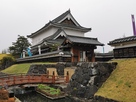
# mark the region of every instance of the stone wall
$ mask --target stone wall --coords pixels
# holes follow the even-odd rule
[[[100,63],[94,62],[96,63],[77,63],[77,67],[74,74],[73,74],[69,83],[67,87],[66,91],[69,95],[74,96],[80,98],[86,99],[90,100],[88,99],[93,99],[94,97],[94,95],[100,87],[106,80],[110,75],[112,71],[116,68],[116,63]]]
[[[61,62],[57,63],[55,67],[57,70],[58,75],[64,75],[64,69],[68,67],[72,67],[77,65],[77,63],[65,62]]]
[[[60,63],[54,64],[33,64],[31,65],[27,74],[47,74],[47,68],[56,68],[58,76],[59,75],[64,75],[64,69],[68,67],[76,66],[77,63],[61,62]]]
[[[47,68],[55,67],[57,65],[53,64],[47,64],[49,65],[45,64],[32,64],[29,69],[27,73],[28,75],[33,74],[47,74]]]

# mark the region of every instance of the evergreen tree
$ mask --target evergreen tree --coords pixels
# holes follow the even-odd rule
[[[31,47],[31,45],[28,40],[28,39],[23,36],[18,35],[18,37],[15,43],[14,41],[12,44],[13,45],[9,47],[9,51],[12,55],[16,57],[20,57],[20,56],[24,49],[25,51],[30,45]]]

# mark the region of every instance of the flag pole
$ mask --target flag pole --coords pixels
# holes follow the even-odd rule
[[[133,32],[134,36],[136,36],[136,32],[135,21],[134,15],[131,15],[132,21]]]

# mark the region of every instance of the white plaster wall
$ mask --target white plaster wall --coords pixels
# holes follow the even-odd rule
[[[51,28],[47,30],[43,32],[42,32],[36,36],[32,38],[32,46],[36,45],[37,44],[43,40],[45,38],[55,33],[58,29],[59,28]],[[84,37],[84,32],[73,30],[68,29],[64,29],[64,30],[66,33],[66,34],[75,36],[79,36]]]
[[[36,45],[37,44],[45,38],[55,33],[58,29],[56,28],[51,28],[39,34],[33,38],[32,39],[32,46]]]
[[[136,46],[136,41],[135,43],[127,44],[120,44],[120,47],[119,45],[115,46],[115,49],[122,48],[131,47]]]
[[[66,29],[63,30],[67,33],[65,34],[71,35],[84,37],[84,32],[72,30]]]

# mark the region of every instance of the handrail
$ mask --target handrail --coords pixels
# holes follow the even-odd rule
[[[61,79],[59,76],[44,74],[35,74],[31,75],[21,74],[12,74],[2,77],[0,77],[0,85],[4,86],[4,84],[8,85],[9,86],[16,85],[25,84],[29,83],[27,84],[32,83],[54,83],[52,84],[59,83],[68,83],[69,79],[69,78],[68,74],[67,76],[61,76]]]

